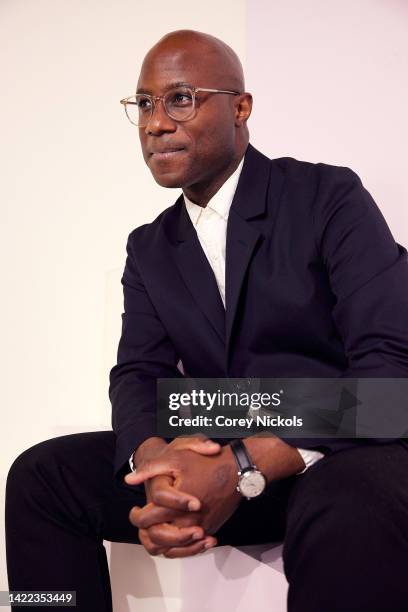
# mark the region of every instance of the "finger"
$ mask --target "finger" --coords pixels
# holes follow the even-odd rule
[[[155,524],[147,530],[149,538],[153,544],[158,546],[173,547],[187,546],[200,540],[203,540],[205,536],[204,530],[200,527],[186,527],[180,528],[167,523]]]
[[[156,524],[179,521],[178,527],[191,527],[198,526],[202,519],[201,513],[193,514],[175,510],[156,505],[152,503],[148,503],[143,508],[136,506],[132,507],[129,513],[129,521],[135,526],[141,528],[146,529]]]
[[[159,475],[145,482],[145,487],[146,497],[147,503],[151,502],[151,490],[157,490],[161,485],[165,486],[166,485],[170,485],[174,484],[174,479],[168,476]]]
[[[209,536],[201,541],[191,545],[183,547],[177,547],[171,548],[166,551],[162,554],[167,558],[179,558],[191,556],[198,554],[216,546],[217,542],[215,538]]]
[[[144,547],[150,555],[155,556],[167,552],[168,548],[158,546],[151,541],[147,531],[143,529],[139,529],[138,536],[139,534],[139,540]]]
[[[145,484],[146,490],[147,488],[146,495],[150,495],[150,493],[151,489],[156,487],[156,488],[161,485],[170,485],[174,483],[174,481],[170,476],[166,476],[160,475],[160,476],[153,477],[155,478],[149,480],[149,481]]]
[[[130,522],[136,527],[144,529],[148,528],[157,523],[169,522],[185,514],[171,509],[156,506],[152,503],[148,503],[143,508],[136,506],[132,507],[128,516]]]
[[[155,505],[182,511],[198,511],[201,506],[200,500],[196,497],[188,493],[176,489],[173,485],[173,480],[166,477],[155,477],[150,481],[151,483],[149,487],[149,500],[153,502]]]
[[[124,479],[127,484],[131,485],[135,485],[140,484],[146,480],[154,477],[160,475],[165,475],[172,476],[174,479],[176,476],[176,470],[172,467],[166,462],[161,462],[160,460],[154,459],[153,461],[144,463],[143,468],[138,469],[138,470],[125,475]]]
[[[151,462],[146,462],[142,468],[128,474],[124,478],[125,482],[130,485],[138,485],[155,476],[160,475],[167,475],[176,478],[177,471],[166,463],[162,463],[156,459]],[[221,445],[209,439],[203,439],[186,437],[177,439],[176,444],[173,446],[179,450],[192,450],[200,454],[207,455],[213,455],[221,452]]]
[[[186,511],[198,511],[201,507],[201,503],[199,499],[192,495],[176,489],[170,485],[163,487],[163,492],[158,494],[161,498],[161,502],[156,502],[175,509],[182,509]],[[175,470],[165,467],[160,464],[152,464],[151,468],[144,468],[138,472],[134,472],[125,476],[126,484],[136,485],[140,483],[165,474],[172,475],[174,480],[176,476]],[[155,489],[157,494],[159,486]]]
[[[176,473],[174,469],[167,464],[161,463],[157,459],[149,463],[147,461],[141,469],[125,475],[124,479],[127,484],[133,485],[140,484],[147,479],[157,475],[166,475],[174,477]],[[200,454],[207,455],[211,455],[218,454],[222,449],[220,444],[209,439],[201,439],[197,437],[192,438],[187,437],[183,438],[180,438],[175,441],[174,447],[179,450],[192,450]]]
[[[214,455],[220,453],[222,448],[219,443],[215,442],[201,434],[198,434],[193,437],[188,437],[178,438],[175,442],[175,448],[182,450],[193,450],[193,451],[203,455]]]

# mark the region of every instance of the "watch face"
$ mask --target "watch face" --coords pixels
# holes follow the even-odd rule
[[[251,470],[243,473],[240,477],[238,486],[242,495],[248,498],[256,497],[262,493],[265,488],[266,484],[265,478],[261,472],[257,470]]]

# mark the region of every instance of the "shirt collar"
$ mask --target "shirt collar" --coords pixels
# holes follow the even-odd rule
[[[235,171],[230,176],[222,185],[218,191],[214,195],[204,208],[201,206],[190,201],[184,193],[183,194],[185,205],[191,220],[194,226],[198,223],[199,218],[204,209],[206,208],[210,209],[226,220],[228,219],[229,211],[235,192],[244,161],[244,156]]]

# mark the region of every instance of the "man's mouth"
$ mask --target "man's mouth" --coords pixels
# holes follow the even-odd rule
[[[150,153],[151,158],[157,161],[164,160],[171,160],[177,157],[181,153],[186,149],[179,147],[178,148],[172,147],[167,147],[169,148],[164,148],[160,150],[154,151]]]

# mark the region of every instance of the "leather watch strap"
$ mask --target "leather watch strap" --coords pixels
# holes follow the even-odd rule
[[[244,444],[241,439],[235,439],[230,444],[231,448],[234,454],[240,471],[242,472],[249,469],[253,469],[255,467],[247,450]]]

